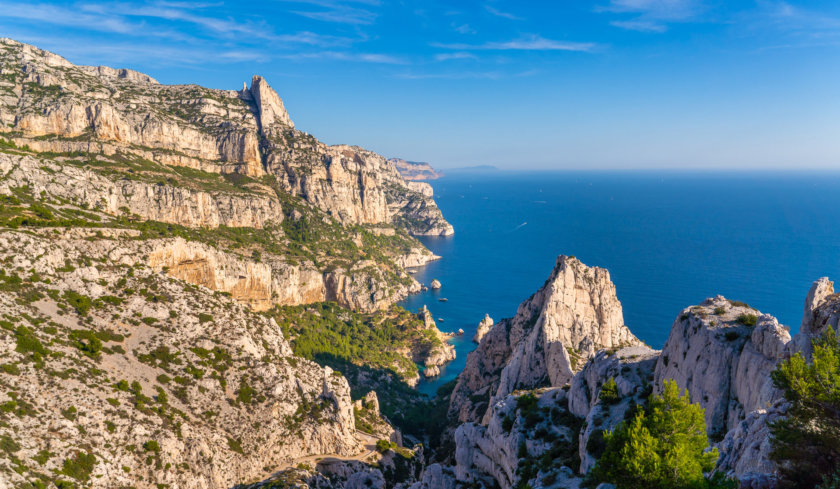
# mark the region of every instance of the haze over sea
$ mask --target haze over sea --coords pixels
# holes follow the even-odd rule
[[[821,276],[840,279],[840,208],[837,204],[840,187],[840,172],[546,172],[459,172],[432,182],[436,201],[455,228],[455,236],[422,238],[424,244],[443,258],[420,269],[415,277],[426,285],[435,277],[443,283],[442,289],[411,296],[400,304],[413,311],[426,303],[443,331],[465,330],[464,336],[453,339],[458,358],[443,369],[441,377],[420,384],[419,390],[432,395],[440,385],[455,378],[463,368],[469,351],[475,347],[471,340],[480,319],[488,312],[495,321],[514,315],[518,304],[538,289],[548,277],[559,254],[575,255],[586,265],[608,268],[623,307],[625,322],[638,337],[655,348],[661,348],[679,311],[717,294],[746,302],[798,332],[805,297],[812,282]]]

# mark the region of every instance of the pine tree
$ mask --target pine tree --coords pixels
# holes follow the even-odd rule
[[[808,361],[799,353],[780,364],[772,376],[777,387],[783,390],[785,399],[791,403],[786,418],[772,424],[773,444],[772,456],[780,465],[783,487],[793,487],[805,489],[835,487],[840,467],[840,342],[835,332],[830,328],[825,334],[813,342],[812,360]]]
[[[687,390],[681,395],[675,381],[665,381],[662,396],[652,395],[645,410],[640,409],[629,422],[623,422],[612,432],[605,435],[607,446],[604,453],[591,473],[594,482],[607,482],[615,484],[619,489],[703,489],[727,484],[707,480],[704,473],[712,470],[718,457],[717,449],[709,450],[703,409],[697,404],[691,404]]]

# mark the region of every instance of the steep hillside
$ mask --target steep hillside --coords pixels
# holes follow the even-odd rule
[[[356,439],[350,389],[343,375],[294,356],[277,323],[253,312],[227,295],[165,276],[136,261],[135,231],[6,231],[0,235],[0,259],[3,263],[0,290],[0,361],[4,367],[0,379],[0,437],[7,441],[7,457],[0,457],[0,477],[16,485],[39,480],[105,487],[169,485],[188,488],[225,487],[241,481],[262,478],[290,458],[319,453],[352,454],[363,451],[362,442]]]

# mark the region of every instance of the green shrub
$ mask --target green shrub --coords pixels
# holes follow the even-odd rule
[[[201,324],[211,321],[213,321],[213,316],[209,314],[205,313],[199,313],[198,315],[198,319]]]
[[[385,453],[391,449],[392,444],[389,440],[381,439],[376,442],[376,450],[381,453]]]
[[[255,391],[247,382],[244,378],[242,378],[239,389],[237,391],[237,401],[245,404],[249,404],[252,402],[252,398]]]
[[[609,405],[615,404],[619,402],[620,398],[618,390],[617,385],[613,377],[611,377],[602,385],[599,396],[600,399],[604,404]]]
[[[2,364],[0,367],[4,373],[12,375],[19,375],[20,371],[19,367],[15,364]]]
[[[757,322],[757,315],[744,313],[738,316],[736,320],[739,323],[746,326],[755,326]]]
[[[65,459],[60,473],[68,476],[82,482],[88,481],[91,473],[96,463],[96,458],[94,454],[90,453],[77,452],[72,458]]]
[[[243,449],[241,445],[241,441],[237,439],[235,439],[228,437],[227,439],[229,448],[233,451],[242,455],[244,455],[245,454]]]
[[[72,345],[81,351],[86,356],[93,359],[98,359],[103,346],[102,341],[97,336],[95,332],[90,330],[75,330],[70,333],[69,337]]]
[[[154,440],[150,440],[145,442],[142,444],[144,451],[150,452],[159,453],[161,449],[159,443]]]
[[[88,297],[71,290],[66,290],[63,295],[64,299],[73,307],[78,314],[83,316],[87,314],[91,307],[92,303],[91,299]]]
[[[17,327],[15,331],[16,339],[16,351],[20,353],[33,353],[34,355],[45,356],[49,353],[37,337],[35,336],[33,331],[25,326],[22,325]]]

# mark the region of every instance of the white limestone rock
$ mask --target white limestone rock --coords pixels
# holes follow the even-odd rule
[[[730,301],[720,296],[706,300],[700,305],[684,309],[674,323],[656,367],[655,378],[655,390],[660,393],[664,380],[675,380],[680,389],[687,389],[693,402],[697,402],[705,409],[707,430],[713,439],[721,439],[753,410],[765,408],[780,396],[773,386],[770,374],[782,357],[785,346],[790,340],[789,331],[774,318],[743,304]]]
[[[588,267],[575,258],[561,255],[547,281],[535,294],[521,304],[513,318],[500,321],[486,335],[476,350],[469,354],[465,369],[460,375],[450,403],[450,413],[462,422],[479,420],[470,396],[490,392],[490,405],[517,389],[527,389],[545,385],[560,386],[566,383],[598,349],[638,345],[642,344],[624,324],[622,310],[607,270],[595,267]]]
[[[490,314],[485,314],[485,316],[479,323],[475,334],[472,340],[476,343],[480,343],[482,339],[492,328],[494,324],[493,319],[488,315]]]

